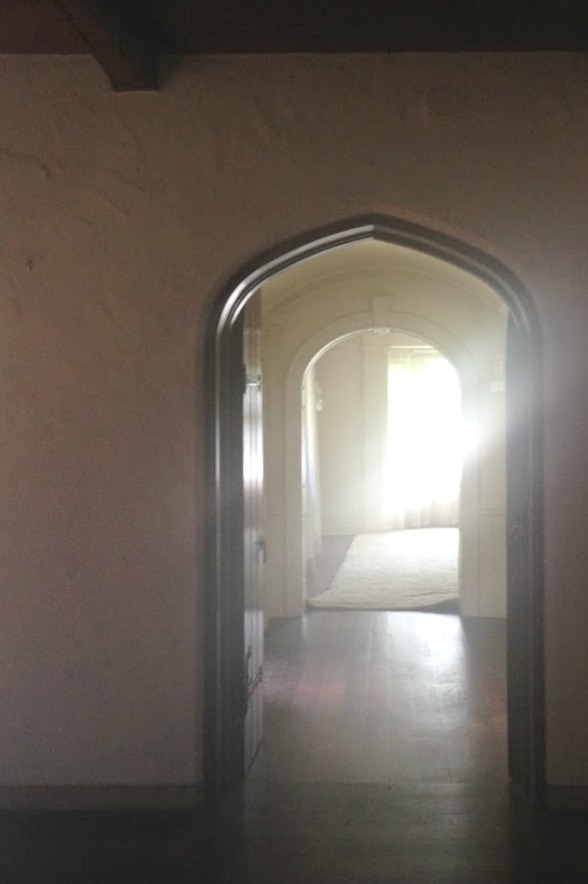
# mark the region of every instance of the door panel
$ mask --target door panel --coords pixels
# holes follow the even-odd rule
[[[245,305],[243,317],[243,348],[244,380],[243,417],[243,479],[244,525],[244,691],[245,712],[244,733],[244,758],[245,772],[251,765],[261,744],[263,721],[263,568],[265,556],[265,542],[263,534],[263,440],[261,342],[261,296],[257,293]]]

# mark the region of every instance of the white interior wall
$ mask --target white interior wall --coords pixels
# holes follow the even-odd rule
[[[316,375],[321,387],[324,405],[319,418],[319,451],[321,475],[322,534],[355,534],[362,530],[365,513],[365,481],[363,467],[363,357],[360,336],[351,336],[328,350],[315,364]]]
[[[584,701],[588,676],[588,549],[584,538],[588,496],[587,439],[588,309],[587,195],[588,89],[584,58],[571,54],[201,57],[178,62],[157,94],[114,95],[91,58],[0,57],[0,335],[2,578],[0,783],[193,783],[202,779],[203,642],[204,408],[204,328],[215,296],[227,279],[260,252],[307,230],[367,212],[390,214],[454,236],[502,260],[526,285],[537,309],[544,345],[545,610],[548,779],[560,785],[588,785],[588,706]]]

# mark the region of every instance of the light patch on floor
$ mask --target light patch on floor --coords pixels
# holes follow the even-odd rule
[[[310,607],[339,609],[396,610],[420,609],[458,601],[458,559],[459,529],[449,527],[405,530],[356,535],[329,589],[308,601]]]

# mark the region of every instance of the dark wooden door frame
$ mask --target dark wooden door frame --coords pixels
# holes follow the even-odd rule
[[[307,258],[362,240],[374,240],[403,246],[451,263],[487,283],[503,299],[509,310],[510,353],[515,346],[517,359],[507,361],[507,388],[516,391],[508,401],[507,448],[516,423],[519,460],[507,456],[507,488],[515,487],[519,499],[507,503],[507,521],[516,510],[518,523],[516,541],[507,543],[509,579],[508,584],[508,703],[510,772],[516,787],[533,807],[542,807],[545,777],[545,720],[544,697],[542,408],[541,334],[536,312],[530,296],[515,275],[496,258],[462,241],[403,220],[373,215],[349,219],[295,238],[254,259],[228,282],[219,295],[209,318],[205,372],[206,386],[207,489],[206,504],[206,645],[205,778],[208,796],[213,800],[243,779],[243,638],[243,588],[240,584],[242,545],[242,437],[236,417],[242,410],[243,372],[239,314],[251,295],[276,274]],[[511,484],[508,471],[517,468],[522,456],[528,468]]]

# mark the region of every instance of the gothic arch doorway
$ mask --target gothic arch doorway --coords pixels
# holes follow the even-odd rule
[[[508,703],[509,769],[512,781],[531,804],[541,805],[544,782],[544,713],[541,431],[541,353],[539,324],[529,295],[510,270],[490,255],[450,237],[404,221],[372,216],[352,219],[292,240],[257,258],[232,279],[217,299],[208,327],[207,386],[208,493],[206,519],[208,524],[206,653],[207,675],[206,718],[206,782],[211,798],[245,777],[244,734],[248,677],[243,631],[244,611],[243,420],[243,391],[249,383],[243,371],[243,321],[246,305],[263,284],[282,271],[312,257],[364,240],[400,245],[451,264],[490,286],[508,307],[507,358],[507,425]]]

